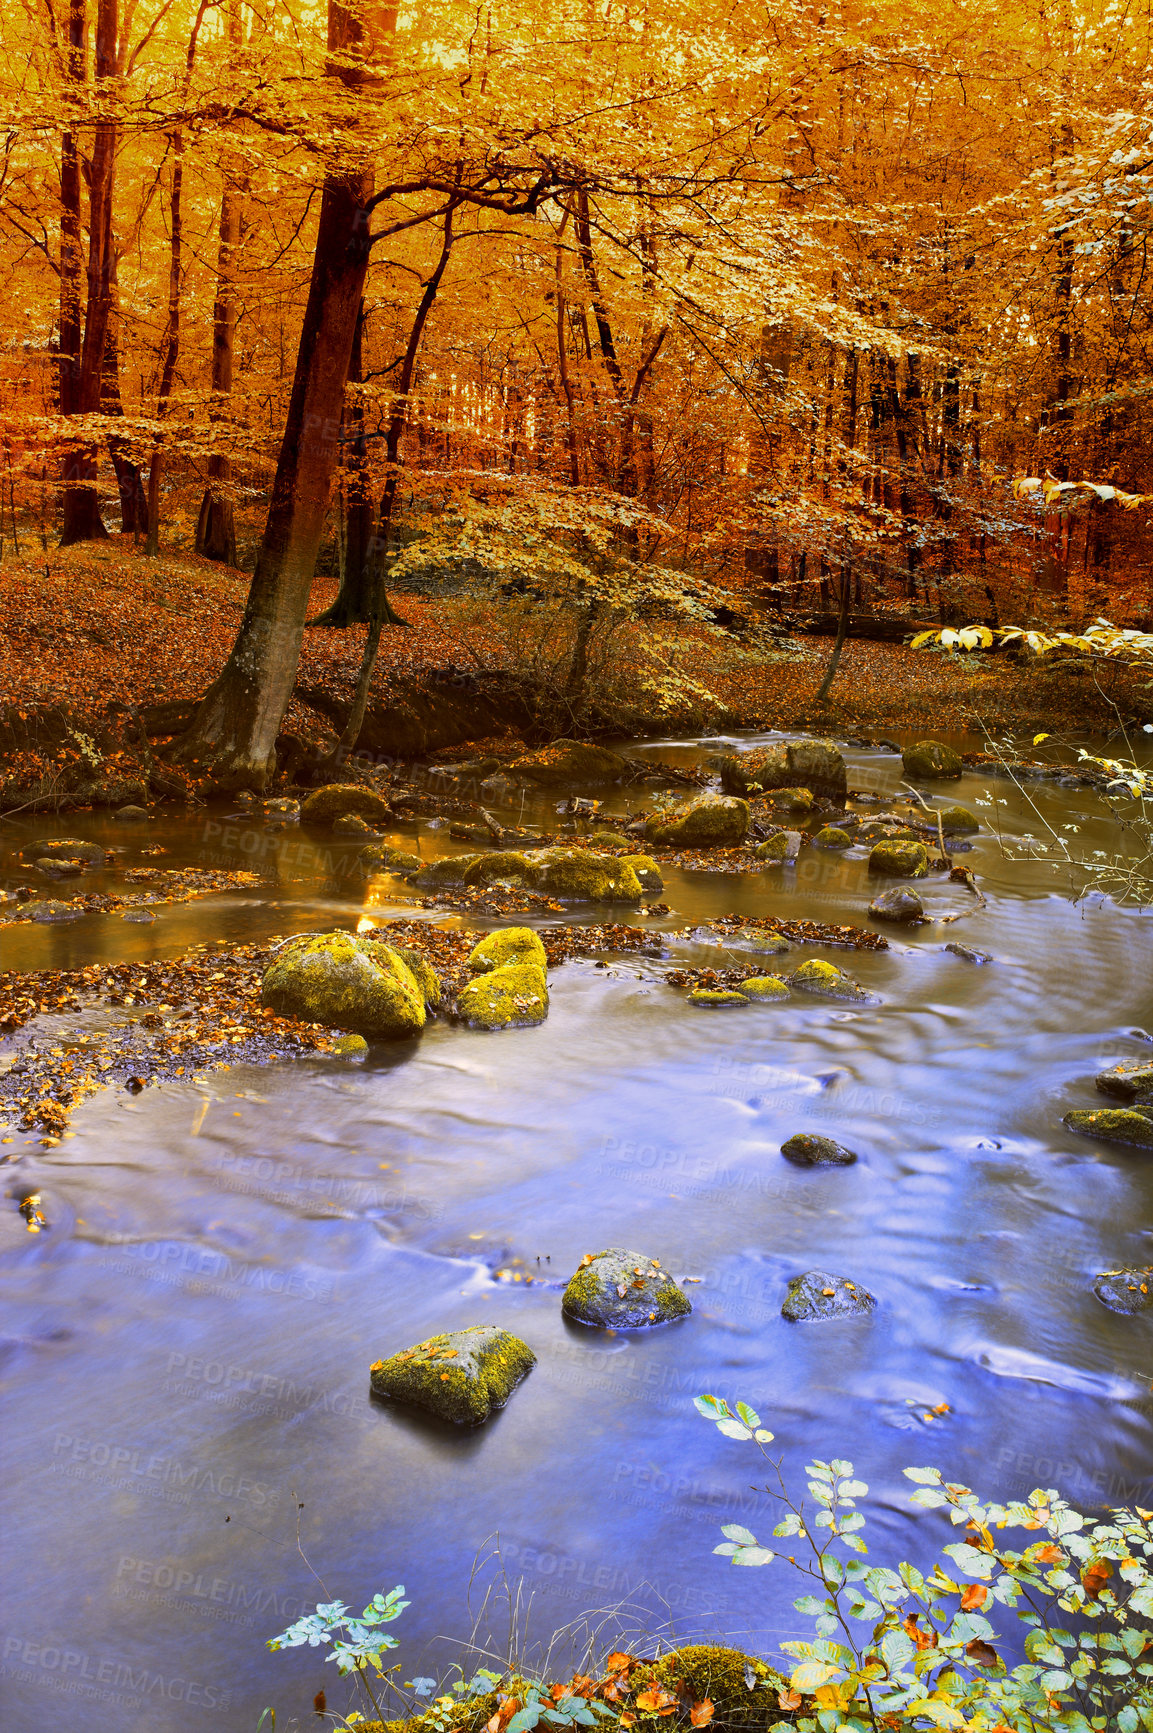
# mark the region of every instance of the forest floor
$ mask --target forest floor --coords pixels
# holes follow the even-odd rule
[[[133,706],[197,697],[226,660],[242,614],[249,578],[189,555],[146,558],[123,537],[103,543],[10,558],[0,567],[0,709],[12,718],[30,706],[63,705],[76,717],[98,717],[111,704]],[[831,647],[829,639],[800,639],[799,654],[763,661],[726,640],[702,639],[694,673],[721,697],[729,713],[711,725],[817,728],[833,733],[894,731],[1086,734],[1100,736],[1153,710],[1146,693],[1131,682],[1104,689],[1095,677],[1061,668],[1021,667],[1001,654],[961,658],[889,644],[848,640],[828,705],[817,707],[815,696]],[[478,614],[455,603],[404,596],[397,600],[410,627],[385,628],[374,691],[418,683],[426,673],[443,668],[498,669],[509,666],[505,639]],[[310,628],[306,631],[300,678],[342,696],[351,691],[365,631]],[[295,699],[285,725],[315,739],[330,733],[315,712]],[[331,579],[318,579],[313,596],[314,612],[326,605],[335,589]],[[684,717],[667,719],[668,727],[685,727]]]

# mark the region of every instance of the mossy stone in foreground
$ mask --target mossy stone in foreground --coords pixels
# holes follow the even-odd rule
[[[722,1008],[734,1006],[747,1006],[749,999],[741,992],[734,989],[716,989],[697,987],[690,992],[687,999],[687,1004],[700,1008]]]
[[[261,1002],[279,1014],[348,1030],[371,1039],[394,1039],[418,1035],[425,1023],[425,997],[408,965],[392,947],[344,932],[296,937],[276,953],[263,978]]]
[[[300,817],[304,822],[319,825],[332,825],[337,818],[349,814],[355,814],[367,820],[388,820],[392,813],[387,800],[374,790],[358,784],[330,784],[316,790],[303,801],[300,808]]]
[[[792,997],[785,981],[773,976],[747,978],[741,983],[739,989],[741,996],[755,1003],[767,1003],[784,1001]]]
[[[364,1058],[368,1052],[368,1044],[364,1037],[354,1034],[348,1034],[337,1039],[333,1044],[333,1052],[342,1057],[350,1059]]]
[[[469,955],[468,966],[475,973],[488,973],[509,963],[535,963],[543,972],[547,962],[544,946],[536,932],[526,927],[508,927],[495,930],[478,942]]]
[[[1142,1101],[1153,1100],[1153,1060],[1133,1059],[1121,1062],[1098,1073],[1095,1079],[1096,1087],[1100,1092],[1129,1101]]]
[[[857,1154],[830,1138],[814,1134],[798,1133],[790,1137],[781,1147],[781,1155],[799,1166],[834,1165],[850,1165],[858,1160]]]
[[[1130,1315],[1153,1308],[1153,1267],[1112,1270],[1098,1274],[1093,1283],[1093,1292],[1102,1303],[1113,1311]]]
[[[830,850],[839,850],[851,847],[852,839],[846,831],[836,826],[824,826],[816,834],[814,838],[814,846]]]
[[[787,1296],[781,1308],[782,1315],[791,1321],[824,1321],[866,1314],[874,1310],[878,1302],[867,1290],[846,1278],[814,1269],[792,1279],[789,1284]]]
[[[1092,1110],[1076,1110],[1064,1115],[1063,1123],[1070,1129],[1082,1135],[1142,1148],[1153,1148],[1153,1118],[1140,1111],[1126,1108]]]
[[[872,997],[859,983],[838,967],[822,959],[807,959],[788,979],[788,984],[793,988],[816,995],[844,1000],[869,1001]]]
[[[460,1425],[479,1425],[503,1404],[536,1363],[536,1356],[527,1344],[496,1325],[486,1325],[445,1332],[372,1366],[370,1376],[373,1395],[424,1409],[439,1418]]]
[[[693,1644],[667,1654],[652,1666],[652,1681],[659,1686],[678,1693],[686,1703],[710,1701],[714,1710],[709,1726],[718,1733],[763,1733],[786,1718],[779,1707],[778,1692],[789,1689],[786,1679],[758,1657],[721,1645]],[[630,1679],[630,1687],[643,1688],[647,1681],[639,1668]]]
[[[871,850],[868,863],[868,872],[903,878],[921,878],[927,875],[929,859],[927,848],[920,841],[904,840],[891,840],[877,843]]]
[[[425,955],[414,946],[397,946],[397,953],[407,965],[412,973],[422,993],[426,1007],[430,1009],[437,1009],[441,1003],[442,989],[440,978]]]
[[[756,846],[753,856],[760,860],[788,863],[795,862],[799,854],[802,840],[800,832],[791,830],[781,830]]]
[[[618,1328],[645,1327],[689,1314],[692,1309],[688,1299],[673,1278],[661,1269],[658,1261],[627,1250],[612,1248],[585,1257],[565,1289],[561,1307],[568,1317],[590,1326]]]
[[[471,1027],[489,1030],[528,1027],[543,1022],[548,1015],[549,997],[544,970],[532,962],[512,962],[477,977],[463,988],[457,999],[458,1012]]]
[[[664,889],[664,880],[658,864],[651,856],[644,854],[630,854],[619,859],[619,867],[630,868],[635,874],[640,884],[642,891],[646,893],[659,892]]]
[[[961,759],[953,749],[939,742],[926,740],[907,747],[902,752],[902,766],[906,776],[913,780],[934,780],[955,779],[961,776],[963,768]]]

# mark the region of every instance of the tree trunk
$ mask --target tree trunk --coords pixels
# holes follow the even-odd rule
[[[310,623],[332,627],[344,627],[371,620],[375,587],[373,525],[373,509],[367,477],[367,449],[363,404],[359,396],[354,396],[343,405],[342,436],[344,479],[344,554],[339,592],[332,606]],[[349,384],[364,383],[363,337],[364,309],[362,302],[356,322],[349,373]]]
[[[179,357],[182,267],[182,208],[183,134],[179,131],[173,138],[174,159],[171,194],[171,234],[168,312],[164,358],[156,412],[158,422],[165,417]],[[158,437],[153,446],[150,463],[147,502],[147,527],[146,554],[154,558],[159,552],[159,500],[163,461],[163,441]]]
[[[838,623],[833,648],[825,675],[816,694],[816,703],[825,704],[838,668],[847,632],[851,583],[851,572],[847,561],[842,561],[840,572],[840,589]]]

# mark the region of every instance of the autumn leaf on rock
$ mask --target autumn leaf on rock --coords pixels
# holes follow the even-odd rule
[[[801,1707],[803,1700],[801,1694],[793,1688],[789,1687],[778,1692],[778,1705],[784,1711],[793,1711]]]
[[[713,1719],[714,1707],[712,1701],[707,1698],[692,1705],[690,1712],[690,1719],[692,1727],[704,1727]]]
[[[654,1713],[663,1716],[671,1714],[677,1705],[678,1700],[675,1694],[657,1686],[638,1694],[635,1700],[638,1708],[647,1713]]]

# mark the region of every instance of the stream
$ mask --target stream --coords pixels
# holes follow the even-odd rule
[[[503,1654],[512,1620],[523,1651],[586,1618],[635,1641],[724,1640],[770,1656],[786,1636],[811,1636],[788,1564],[739,1571],[712,1554],[722,1522],[741,1522],[766,1541],[777,1518],[752,1447],[724,1439],[691,1405],[701,1391],[755,1404],[797,1493],[812,1456],[849,1458],[870,1488],[867,1537],[875,1562],[931,1559],[949,1535],[943,1517],[911,1507],[905,1465],[930,1465],[1001,1500],[1050,1485],[1084,1508],[1153,1500],[1153,1316],[1115,1316],[1092,1295],[1098,1271],[1153,1262],[1153,1158],[1067,1132],[1063,1113],[1101,1104],[1093,1074],[1146,1051],[1153,1034],[1148,916],[1096,896],[1073,902],[1066,869],[1022,838],[1045,838],[1041,818],[1086,851],[1111,848],[1116,827],[1094,791],[972,776],[928,790],[931,803],[970,805],[984,826],[965,856],[989,902],[951,927],[886,928],[889,950],[862,954],[794,945],[787,966],[818,955],[844,966],[880,999],[696,1011],[661,976],[676,960],[723,965],[721,950],[679,938],[664,956],[571,960],[550,973],[551,1013],[541,1028],[490,1034],[432,1020],[419,1042],[377,1047],[357,1066],[324,1054],[88,1099],[57,1146],[17,1136],[0,1212],[6,1457],[0,1722],[7,1733],[64,1725],[74,1733],[252,1733],[270,1703],[279,1729],[318,1727],[312,1694],[346,1708],[345,1690],[318,1648],[270,1655],[264,1641],[322,1599],[353,1605],[403,1582],[411,1605],[396,1625],[402,1677],[448,1677],[488,1588],[479,1632]],[[270,884],[160,909],[147,926],[110,914],[0,930],[5,970],[173,956],[195,943],[355,926],[367,893],[347,866],[357,849],[218,808],[159,814],[133,828],[95,811],[4,822],[2,870],[32,836],[75,836],[135,851],[161,841],[165,864],[252,868]],[[443,1330],[492,1321],[528,1341],[539,1363],[499,1416],[466,1434],[369,1400],[369,1363]],[[797,867],[737,875],[665,869],[669,931],[732,912],[867,924],[867,848],[840,856],[807,849]],[[654,1257],[686,1284],[693,1315],[665,1328],[614,1337],[564,1322],[560,1291],[583,1255],[612,1245]],[[868,1319],[796,1326],[779,1315],[788,1278],[815,1266],[863,1283],[879,1301]],[[828,1134],[859,1153],[856,1166],[798,1169],[778,1149],[797,1130]],[[878,749],[846,748],[850,788],[895,793],[901,760]],[[383,880],[370,914],[459,922]],[[718,749],[715,740],[633,743],[633,754],[699,764]],[[931,915],[971,906],[967,889],[939,874],[917,886]],[[427,856],[460,850],[444,821],[395,831]],[[48,1230],[29,1235],[15,1202],[38,1190]],[[558,825],[554,792],[525,803],[524,822]],[[992,954],[981,966],[943,949],[954,940]],[[606,793],[607,811],[644,803],[637,789]],[[556,919],[639,919],[590,906]],[[84,889],[116,887],[112,869],[86,876]],[[55,1019],[65,1037],[88,1013]]]

